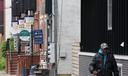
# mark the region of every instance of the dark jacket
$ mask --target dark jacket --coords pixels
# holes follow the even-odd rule
[[[98,71],[97,76],[119,76],[119,74],[117,64],[115,59],[112,53],[108,51],[106,54],[103,54],[102,50],[100,49],[98,53],[94,56],[92,61],[89,65],[89,69],[90,73],[93,73],[93,71],[97,71],[97,73]]]

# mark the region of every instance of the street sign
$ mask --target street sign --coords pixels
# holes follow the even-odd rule
[[[40,30],[34,30],[34,44],[43,44],[43,34],[42,30],[38,29]]]
[[[27,30],[22,30],[19,34],[21,40],[25,41],[29,41],[30,39],[29,40],[30,36],[30,32]]]

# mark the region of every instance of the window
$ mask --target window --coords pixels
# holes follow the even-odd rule
[[[112,0],[107,0],[107,28],[108,30],[112,30]]]

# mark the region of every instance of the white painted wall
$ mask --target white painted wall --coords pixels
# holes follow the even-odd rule
[[[12,14],[11,11],[11,0],[4,0],[5,2],[5,7],[4,11],[5,9],[5,14],[4,19],[5,17],[5,24],[4,22],[5,26],[5,39],[10,38],[11,34],[10,35],[11,29],[10,30],[11,26],[11,17],[12,19],[11,14]]]
[[[60,51],[60,53],[66,52],[67,56],[65,60],[63,60],[59,58],[58,63],[58,73],[61,74],[71,74],[72,70],[72,64],[71,66],[72,62],[71,63],[72,59],[72,46],[73,42],[80,42],[80,26],[81,28],[80,19],[81,19],[80,16],[81,12],[80,14],[80,0],[58,0],[59,17],[59,21],[58,34],[58,39],[59,43],[58,43],[60,46],[60,50],[58,48],[58,52]]]

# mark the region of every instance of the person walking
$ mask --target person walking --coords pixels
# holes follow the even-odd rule
[[[116,61],[112,52],[110,51],[107,43],[102,43],[100,46],[100,48],[98,52],[97,54],[96,52],[96,54],[93,58],[90,64],[89,65],[89,69],[90,73],[94,76],[119,76],[119,73]]]

